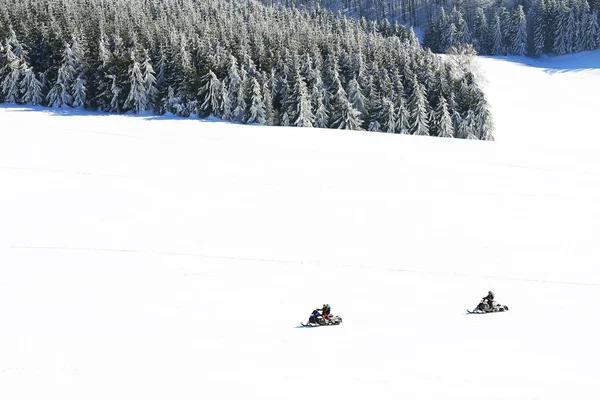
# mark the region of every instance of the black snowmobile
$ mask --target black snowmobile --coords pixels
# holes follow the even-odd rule
[[[338,316],[330,315],[324,319],[322,315],[316,310],[311,314],[307,323],[301,322],[301,326],[308,326],[312,327],[327,326],[338,325],[342,323],[342,318]]]
[[[487,298],[483,298],[475,309],[471,310],[467,310],[468,313],[473,314],[480,314],[509,311],[509,307],[500,304],[495,301],[491,301]]]

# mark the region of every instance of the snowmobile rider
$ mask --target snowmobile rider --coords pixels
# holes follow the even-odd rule
[[[488,291],[488,295],[483,298],[483,300],[485,300],[489,306],[489,307],[493,307],[494,295],[495,294],[491,291]]]
[[[331,313],[331,308],[329,304],[323,304],[323,306],[321,310],[323,319],[328,319]]]

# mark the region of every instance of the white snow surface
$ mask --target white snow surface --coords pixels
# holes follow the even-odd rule
[[[366,399],[555,400],[600,398],[599,342],[600,266],[598,244],[600,221],[600,142],[599,135],[600,51],[542,60],[482,58],[480,62],[497,127],[495,143],[372,133],[250,126],[164,117],[133,117],[5,105],[0,108],[0,396],[6,400],[208,399]],[[337,327],[297,328],[311,311],[325,302],[345,321]],[[500,303],[510,306],[510,312],[486,315],[465,315],[491,289]]]

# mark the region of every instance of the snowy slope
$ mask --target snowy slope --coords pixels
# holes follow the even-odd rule
[[[600,302],[600,279],[598,245],[600,168],[595,95],[600,92],[600,73],[588,59],[599,59],[597,53],[537,61],[481,59],[497,125],[496,142],[477,142],[369,133],[273,128],[165,118],[117,116],[5,106],[0,108],[0,354],[0,399],[301,399],[309,395],[315,399],[598,399],[600,392],[597,385],[600,329],[595,305]],[[296,328],[312,309],[325,301],[345,320],[341,326],[315,329]],[[465,315],[490,288],[511,311],[494,315]]]

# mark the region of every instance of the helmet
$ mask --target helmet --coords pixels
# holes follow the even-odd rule
[[[488,290],[488,294],[492,294],[494,293],[490,290],[489,292]]]

